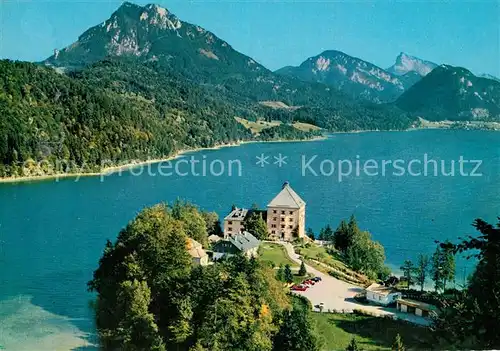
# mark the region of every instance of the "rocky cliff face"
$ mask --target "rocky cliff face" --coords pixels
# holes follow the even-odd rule
[[[429,61],[423,60],[417,57],[408,55],[408,54],[402,52],[396,59],[395,64],[386,70],[391,73],[399,76],[403,76],[409,73],[416,73],[421,77],[425,76],[439,65]]]
[[[348,55],[339,51],[329,50],[310,58],[297,67],[287,66],[275,72],[283,75],[294,76],[306,81],[319,82],[330,85],[342,91],[355,98],[361,98],[377,102],[384,102],[393,101],[404,92],[406,82],[398,77],[377,66],[363,60]]]
[[[250,58],[236,51],[226,42],[220,39],[210,32],[198,26],[182,21],[166,9],[157,5],[141,6],[126,2],[115,11],[108,20],[91,28],[82,34],[75,43],[61,50],[57,50],[44,63],[60,67],[78,67],[101,60],[107,57],[120,56],[131,56],[145,60],[158,61],[173,61],[173,65],[180,69],[194,67],[223,72],[231,71],[248,72],[260,72],[268,70]]]

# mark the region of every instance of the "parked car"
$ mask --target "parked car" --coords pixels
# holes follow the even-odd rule
[[[305,284],[309,285],[313,285],[316,283],[314,281],[310,280],[306,280],[302,283]]]
[[[317,282],[322,281],[322,278],[320,277],[315,277],[311,279],[315,281]]]
[[[295,285],[291,287],[291,290],[294,291],[305,291],[307,288],[303,286]]]

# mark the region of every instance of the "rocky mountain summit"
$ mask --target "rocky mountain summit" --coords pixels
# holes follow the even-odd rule
[[[432,62],[424,60],[414,56],[411,56],[405,53],[401,52],[396,59],[395,64],[386,70],[391,73],[399,76],[403,76],[409,73],[414,72],[421,76],[421,77],[425,76],[438,66],[438,65]]]
[[[393,101],[405,91],[405,81],[401,79],[397,76],[371,63],[335,50],[327,50],[316,56],[311,57],[305,61],[298,67],[288,66],[281,69],[275,72],[284,75],[293,76],[305,81],[324,83],[343,91],[352,97],[357,98],[363,98],[375,102],[386,102]]]

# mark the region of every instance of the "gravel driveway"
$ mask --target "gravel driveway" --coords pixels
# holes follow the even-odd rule
[[[372,314],[380,316],[388,315],[417,324],[424,325],[429,325],[429,320],[425,318],[414,315],[399,312],[394,308],[389,308],[381,306],[363,304],[356,302],[353,298],[356,294],[365,290],[358,286],[342,281],[320,271],[306,264],[307,272],[315,276],[321,277],[322,281],[309,288],[305,291],[294,291],[295,294],[304,296],[310,300],[313,306],[314,310],[319,311],[314,307],[322,303],[324,304],[323,312],[335,311],[339,312],[350,313],[355,309],[363,310]],[[295,262],[300,265],[302,262],[299,255],[295,253],[293,246],[289,243],[285,242],[280,242],[285,248],[289,257]]]

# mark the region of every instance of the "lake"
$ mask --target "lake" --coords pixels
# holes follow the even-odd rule
[[[388,264],[396,270],[405,259],[415,259],[419,253],[432,253],[435,248],[434,240],[456,239],[461,236],[476,233],[470,224],[479,217],[494,223],[500,211],[500,133],[483,131],[427,130],[426,131],[335,134],[323,141],[279,143],[251,143],[240,146],[191,153],[162,168],[164,176],[148,174],[159,170],[156,165],[140,169],[104,177],[90,177],[15,184],[0,184],[0,349],[13,350],[71,349],[93,341],[94,326],[90,304],[92,297],[86,290],[86,282],[91,278],[107,238],[114,240],[120,230],[144,207],[181,198],[194,202],[205,210],[216,211],[222,218],[232,206],[251,206],[254,202],[263,208],[281,188],[282,182],[287,181],[306,202],[306,225],[316,232],[329,222],[334,227],[343,219],[355,214],[362,229],[367,230],[385,247]],[[461,280],[472,271],[472,263],[461,260],[457,264],[457,279]],[[454,176],[449,175],[455,162]],[[339,178],[339,165],[344,175]],[[427,161],[427,177],[423,167]],[[191,157],[199,163],[189,163]],[[444,173],[440,168],[444,161]],[[352,172],[347,176],[350,164]]]

